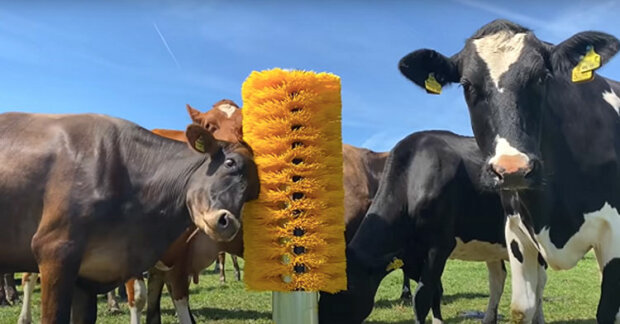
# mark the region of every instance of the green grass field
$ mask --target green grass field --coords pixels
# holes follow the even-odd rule
[[[211,271],[204,271],[199,285],[192,285],[190,302],[198,323],[270,323],[271,294],[267,292],[260,293],[246,292],[241,282],[235,282],[230,263],[227,268],[228,282],[223,285],[219,285],[219,276]],[[599,294],[599,285],[600,277],[594,256],[590,253],[576,268],[568,271],[548,271],[548,281],[544,299],[544,309],[547,323],[595,323],[595,315]],[[467,319],[462,316],[462,312],[474,310],[481,311],[485,310],[488,296],[486,264],[472,262],[450,261],[443,276],[443,282],[445,291],[442,306],[444,318],[447,323],[479,323],[478,319]],[[384,280],[377,294],[375,308],[366,323],[412,323],[413,315],[410,303],[404,304],[398,301],[402,276],[400,271],[395,271]],[[128,323],[128,313],[126,305],[122,303],[124,313],[115,315],[108,314],[104,296],[100,297],[98,323]],[[165,293],[162,301],[163,323],[177,323],[170,297]],[[0,308],[0,323],[16,323],[20,310],[18,306]],[[503,323],[509,322],[510,282],[508,277],[500,308]],[[40,321],[39,306],[39,292],[37,288],[34,302],[35,306],[33,314],[36,323]]]

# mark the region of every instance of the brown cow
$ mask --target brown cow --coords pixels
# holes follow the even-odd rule
[[[94,323],[96,319],[96,293],[106,291],[152,266],[172,243],[193,223],[216,240],[230,241],[236,236],[240,226],[237,218],[245,201],[256,198],[258,194],[257,171],[248,146],[218,142],[208,131],[197,125],[190,125],[186,132],[189,145],[163,138],[127,121],[100,115],[54,115],[8,113],[0,115],[0,245],[12,248],[0,250],[0,272],[41,272],[42,323],[68,323],[70,318],[76,323]]]

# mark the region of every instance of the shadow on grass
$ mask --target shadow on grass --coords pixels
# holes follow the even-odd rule
[[[489,298],[488,294],[478,293],[455,293],[457,294],[444,295],[442,299],[442,304],[447,304],[452,303],[460,299],[464,299],[485,298]]]
[[[271,312],[269,311],[240,310],[214,308],[203,307],[195,309],[190,310],[195,317],[201,317],[206,318],[209,320],[220,320],[224,319],[229,320],[244,320],[267,319],[271,319]],[[172,309],[162,309],[162,314],[175,315],[175,311]]]

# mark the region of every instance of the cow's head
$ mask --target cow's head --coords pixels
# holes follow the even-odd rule
[[[618,51],[619,43],[615,37],[604,33],[591,31],[579,33],[555,46],[541,41],[530,30],[506,20],[496,20],[483,27],[467,40],[464,48],[457,54],[449,58],[433,50],[423,49],[415,51],[402,58],[399,64],[400,71],[409,79],[423,88],[430,74],[441,84],[458,83],[462,85],[469,110],[474,136],[483,153],[487,155],[487,163],[482,176],[487,184],[509,190],[533,188],[541,184],[543,166],[540,153],[541,121],[543,109],[548,106],[548,92],[554,89],[567,89],[566,84],[570,85],[572,71],[590,47],[601,56],[601,64],[605,64]]]
[[[359,261],[349,249],[347,249],[347,290],[333,294],[324,292],[320,292],[319,307],[319,323],[324,324],[336,323],[349,324],[360,324],[369,316],[373,309],[374,305],[374,299],[378,286],[387,273],[381,268],[369,268]]]
[[[211,110],[203,113],[187,105],[187,109],[193,122],[198,124],[204,127],[208,130],[218,139],[230,142],[239,142],[242,138],[242,114],[237,104],[235,104],[232,100],[224,99],[214,104]]]
[[[191,149],[205,156],[204,162],[189,177],[186,204],[194,223],[212,238],[219,241],[229,241],[233,239],[241,227],[240,220],[242,206],[247,201],[257,199],[259,191],[259,182],[257,169],[251,149],[243,143],[232,143],[216,140],[210,132],[201,126],[194,124],[188,126],[186,133],[187,141]]]

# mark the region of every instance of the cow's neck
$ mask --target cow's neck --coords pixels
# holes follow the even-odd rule
[[[549,86],[543,111],[540,145],[542,159],[545,166],[545,184],[542,191],[524,192],[521,196],[528,208],[535,205],[543,210],[533,211],[538,215],[533,220],[536,230],[551,224],[565,224],[571,217],[576,219],[576,227],[580,224],[584,213],[599,210],[607,201],[613,206],[618,206],[614,196],[618,181],[616,148],[617,120],[618,116],[603,98],[602,93],[610,87],[605,79],[598,77],[593,81],[583,84],[574,84],[569,80],[557,79]]]
[[[152,220],[159,219],[161,224],[168,224],[170,232],[175,232],[175,239],[190,223],[190,218],[185,202],[188,183],[191,174],[205,161],[205,157],[189,150],[187,144],[151,135],[147,140],[131,141],[123,155],[133,187],[144,211],[144,215]]]

